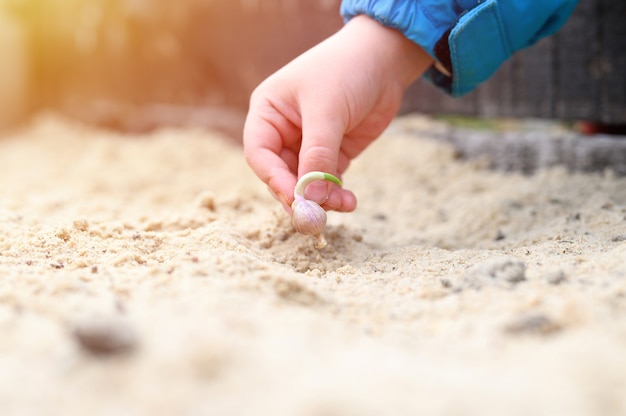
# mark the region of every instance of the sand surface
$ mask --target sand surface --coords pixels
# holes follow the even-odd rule
[[[489,171],[484,162],[458,161],[449,145],[407,132],[437,130],[442,125],[420,116],[400,120],[354,164],[344,178],[345,186],[357,193],[359,208],[351,214],[329,213],[327,249],[316,251],[311,238],[293,233],[288,216],[246,166],[240,148],[216,133],[186,129],[167,129],[145,136],[119,136],[47,115],[0,140],[0,401],[3,415],[525,415],[626,415],[626,180],[610,173],[582,174],[555,167],[529,176]]]

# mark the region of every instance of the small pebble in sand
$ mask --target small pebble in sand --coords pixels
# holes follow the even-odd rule
[[[120,318],[85,318],[74,323],[72,333],[73,337],[84,350],[92,354],[103,356],[129,352],[135,348],[137,343],[137,337],[135,332],[128,322]]]
[[[563,283],[567,281],[567,279],[564,271],[560,269],[557,269],[553,270],[547,271],[543,278],[550,284],[554,285],[558,285]]]
[[[506,333],[518,335],[524,334],[545,335],[552,334],[561,330],[561,326],[553,321],[552,319],[543,314],[532,314],[534,315],[525,316],[517,319],[507,325],[504,329]]]
[[[526,265],[523,261],[510,257],[501,257],[484,262],[469,269],[460,279],[460,285],[454,285],[459,289],[464,289],[468,288],[475,289],[479,289],[488,285],[505,286],[510,287],[526,280],[525,272],[526,270]]]
[[[64,268],[64,264],[60,261],[57,261],[50,264],[51,267],[57,269],[62,269]]]

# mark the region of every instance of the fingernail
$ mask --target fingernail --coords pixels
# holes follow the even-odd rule
[[[329,185],[325,183],[319,181],[310,184],[305,191],[305,198],[314,201],[320,205],[324,203],[328,199],[329,191]]]

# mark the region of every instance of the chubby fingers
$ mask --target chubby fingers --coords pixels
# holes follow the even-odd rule
[[[344,121],[335,117],[325,117],[320,115],[318,111],[309,112],[310,116],[304,116],[301,123],[298,116],[284,109],[279,109],[268,100],[255,98],[254,93],[244,127],[243,141],[246,160],[252,169],[261,180],[268,185],[269,190],[283,206],[287,212],[291,212],[290,206],[293,201],[293,193],[298,177],[315,170],[327,172],[339,176],[349,164],[349,158],[339,152],[345,129]],[[322,205],[325,209],[346,212],[353,211],[356,207],[356,199],[353,193],[333,184],[322,182],[315,182],[307,187],[306,196]]]
[[[252,102],[245,122],[243,136],[244,152],[247,163],[261,180],[268,185],[269,191],[282,203],[286,210],[290,213],[290,206],[293,199],[293,192],[297,179],[296,174],[298,161],[297,156],[300,134],[298,129],[268,103]]]

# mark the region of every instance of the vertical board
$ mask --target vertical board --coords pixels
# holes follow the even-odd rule
[[[601,49],[598,69],[601,73],[602,80],[601,91],[602,96],[600,104],[601,110],[599,120],[609,122],[615,120],[626,124],[626,0],[601,0],[601,36],[600,41]]]
[[[584,0],[579,3],[576,13],[572,15],[567,24],[560,32],[555,35],[556,43],[555,80],[557,88],[556,95],[556,118],[587,119],[599,120],[600,86],[602,82],[601,74],[594,70],[598,63],[600,22],[598,18],[598,6],[599,0]]]

